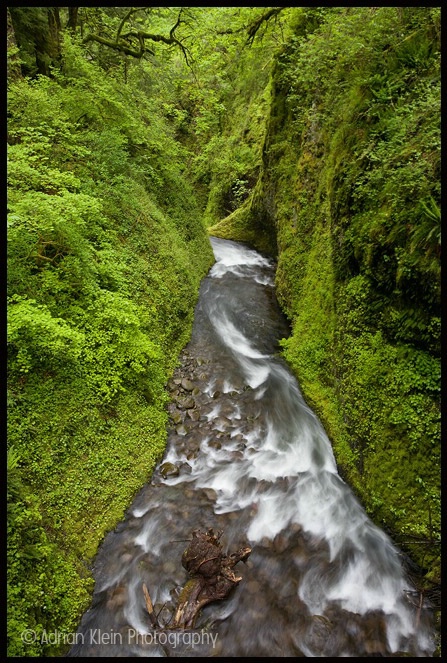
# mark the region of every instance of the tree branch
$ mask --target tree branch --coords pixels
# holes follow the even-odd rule
[[[230,34],[236,34],[242,32],[247,31],[248,35],[247,37],[246,44],[252,44],[257,33],[262,24],[267,21],[274,16],[276,16],[283,10],[289,7],[276,7],[268,10],[249,25],[245,25],[237,29],[229,29],[225,30],[217,31],[217,34],[221,35]]]
[[[182,7],[179,12],[177,20],[175,24],[171,30],[170,31],[170,37],[172,38],[174,37],[174,33],[177,28],[183,21],[181,20],[181,16],[183,9]]]
[[[139,11],[132,8],[131,8],[123,18],[119,25],[115,39],[115,43],[116,41],[117,43],[120,36],[125,23],[135,11]]]
[[[140,51],[134,50],[121,42],[117,42],[92,34],[90,34],[83,39],[83,44],[93,41],[109,47],[113,49],[136,58],[141,58],[145,52],[155,55],[154,51],[144,46],[144,41],[143,44],[140,40]]]
[[[272,8],[263,14],[251,24],[248,28],[248,35],[246,43],[251,45],[252,44],[257,33],[262,24],[267,21],[274,16],[275,16],[288,7],[275,7],[277,8]]]

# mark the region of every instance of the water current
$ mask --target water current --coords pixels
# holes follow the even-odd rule
[[[401,555],[388,536],[373,524],[347,484],[339,476],[331,445],[321,423],[304,401],[298,383],[278,353],[278,340],[289,332],[274,295],[274,263],[241,243],[211,238],[216,262],[202,284],[191,339],[181,356],[181,363],[170,383],[170,421],[166,452],[149,483],[141,489],[120,525],[105,538],[94,563],[95,589],[91,606],[84,615],[69,656],[202,656],[235,657],[253,656],[354,657],[381,656],[433,656],[434,644],[430,608],[415,601],[415,591],[403,569]],[[194,630],[169,631],[169,625],[180,591],[188,580],[180,558],[194,529],[211,529],[223,531],[221,540],[227,552],[248,544],[253,549],[248,561],[235,567],[242,580],[227,600],[207,605],[200,614]],[[154,631],[149,620],[142,585],[147,584],[162,629]]]

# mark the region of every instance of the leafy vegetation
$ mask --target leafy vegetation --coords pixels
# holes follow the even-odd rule
[[[12,656],[61,655],[61,645],[40,643],[39,635],[45,631],[73,632],[93,589],[89,565],[105,533],[114,527],[164,451],[166,431],[166,382],[190,333],[199,284],[213,260],[207,233],[245,241],[277,258],[277,294],[294,332],[283,344],[284,355],[329,433],[341,474],[349,481],[373,519],[387,529],[423,568],[428,583],[440,578],[440,7],[199,8],[129,7],[40,8],[11,7],[8,12],[8,653]],[[37,631],[35,643],[22,643],[20,633],[28,627]]]
[[[175,129],[165,117],[162,97],[153,96],[154,74],[148,69],[128,69],[124,87],[121,72],[103,68],[96,60],[87,61],[82,47],[68,33],[63,35],[60,66],[52,68],[52,75],[15,79],[8,86],[8,461],[11,469],[8,475],[8,651],[11,656],[38,656],[59,654],[60,644],[40,644],[41,632],[74,632],[81,613],[88,605],[92,585],[89,564],[104,534],[114,527],[163,452],[166,435],[166,382],[190,333],[199,283],[214,259],[191,187],[182,172],[189,153],[175,140]],[[20,633],[27,628],[37,632],[35,643],[22,643]]]
[[[293,335],[283,343],[285,357],[295,370],[305,394],[320,415],[330,435],[339,466],[374,519],[394,534],[425,570],[429,579],[439,582],[440,538],[440,8],[370,8],[319,8],[294,11],[294,33],[277,58],[272,72],[270,110],[265,137],[261,173],[249,199],[236,212],[220,221],[211,231],[222,236],[247,238],[262,249],[278,255],[277,286],[278,297],[293,326]],[[274,242],[260,224],[275,226]]]

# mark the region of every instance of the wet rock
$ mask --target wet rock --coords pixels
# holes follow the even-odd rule
[[[366,655],[385,655],[387,647],[386,648],[387,639],[385,622],[382,613],[372,613],[365,618],[365,633],[364,644]]]
[[[314,615],[311,620],[311,624],[309,630],[309,639],[312,643],[312,647],[320,651],[324,651],[327,642],[333,629],[333,625],[329,619],[323,615]]]
[[[206,496],[209,500],[214,502],[217,498],[217,494],[215,490],[210,488],[205,488],[203,491]]]
[[[182,420],[182,416],[180,412],[177,410],[175,410],[170,416],[170,417],[172,421],[175,425],[179,424]]]
[[[111,610],[115,610],[123,606],[127,603],[128,597],[128,592],[126,587],[119,585],[119,586],[112,588],[108,593],[107,608]]]
[[[193,391],[192,389],[192,394],[193,396],[197,396],[201,394],[202,392],[200,388],[198,387],[194,387]]]
[[[218,450],[221,449],[222,445],[220,441],[215,439],[208,441],[208,446],[210,447]]]
[[[193,390],[195,386],[193,382],[187,378],[183,378],[181,381],[181,385],[183,389],[187,391],[191,391]]]
[[[188,440],[186,445],[188,450],[193,451],[199,450],[198,449],[198,443],[196,439],[192,438],[188,439]]]
[[[162,464],[160,468],[160,472],[164,478],[166,478],[170,476],[178,476],[179,474],[179,468],[175,465],[174,464],[169,462],[166,462]]]
[[[273,541],[273,547],[276,552],[281,553],[285,551],[288,547],[288,543],[289,543],[287,538],[284,534],[280,533],[275,536],[275,537]]]
[[[220,431],[220,432],[224,432],[228,430],[231,426],[231,421],[226,417],[222,416],[218,416],[212,420],[213,428]]]
[[[200,414],[199,410],[195,409],[191,409],[187,410],[187,415],[190,419],[194,421],[198,421],[200,418]]]
[[[302,530],[302,525],[298,523],[295,522],[290,524],[289,529],[290,532],[296,534],[301,532]]]
[[[190,397],[179,397],[177,400],[177,404],[180,409],[189,409],[194,408],[195,404],[194,398]]]

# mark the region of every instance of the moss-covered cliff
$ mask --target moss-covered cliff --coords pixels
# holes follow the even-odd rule
[[[305,395],[320,416],[333,443],[339,467],[375,521],[387,528],[427,573],[427,580],[440,581],[440,66],[440,8],[369,8],[317,8],[293,14],[293,35],[275,61],[270,84],[271,98],[258,181],[246,203],[209,230],[215,235],[248,241],[278,257],[277,292],[281,305],[291,321],[294,334],[283,343],[284,355],[297,375]]]

